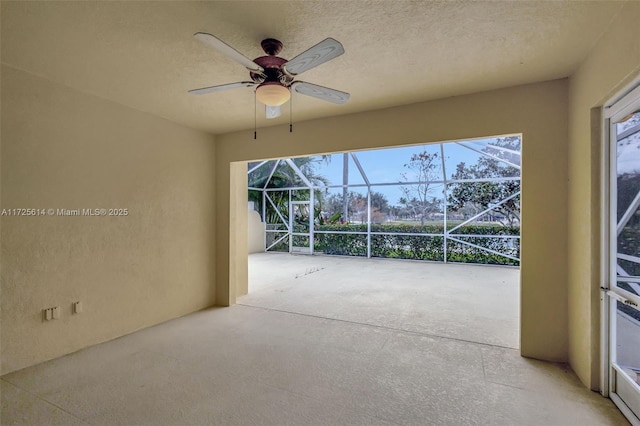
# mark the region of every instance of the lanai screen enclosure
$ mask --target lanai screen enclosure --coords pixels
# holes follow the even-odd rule
[[[392,258],[505,265],[519,265],[520,231],[520,200],[521,136],[510,136],[315,156],[252,162],[248,165],[249,198],[265,223],[265,251]]]

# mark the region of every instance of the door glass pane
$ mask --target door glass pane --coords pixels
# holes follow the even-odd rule
[[[614,183],[616,189],[611,198],[615,208],[611,218],[615,221],[615,227],[612,231],[614,241],[612,251],[615,255],[612,261],[616,277],[612,287],[613,291],[626,299],[627,303],[613,299],[611,305],[611,360],[613,367],[611,377],[612,391],[617,394],[627,407],[637,415],[640,408],[640,311],[632,304],[640,303],[640,112],[637,112],[612,125],[612,140],[616,143],[613,150],[615,168]]]
[[[632,307],[617,300],[616,315],[616,349],[617,357],[616,361],[619,367],[635,382],[640,386],[640,312]]]
[[[613,360],[614,364],[617,368],[613,370],[614,380],[614,385],[613,390],[636,415],[640,412],[640,311],[631,306],[615,300],[615,311],[612,319],[615,336],[614,340],[615,344],[615,356]]]
[[[615,149],[616,161],[616,208],[617,258],[616,269],[617,275],[622,277],[631,276],[640,276],[640,113],[634,113],[615,125],[616,145]]]

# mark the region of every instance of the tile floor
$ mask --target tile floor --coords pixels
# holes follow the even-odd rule
[[[584,388],[567,366],[522,358],[516,349],[436,335],[431,331],[402,330],[402,320],[392,326],[359,323],[357,317],[342,318],[284,311],[285,306],[275,308],[239,305],[227,308],[213,308],[182,317],[64,357],[3,376],[0,381],[2,397],[1,425],[384,425],[627,425],[626,421],[610,401]],[[293,278],[296,282],[320,274],[323,270]],[[278,295],[274,286],[266,291]]]

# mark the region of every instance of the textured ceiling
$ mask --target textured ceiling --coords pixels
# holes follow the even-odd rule
[[[293,97],[293,121],[363,111],[569,76],[586,56],[624,3],[612,1],[388,1],[366,1],[140,2],[2,2],[2,63],[77,89],[143,111],[192,127],[216,133],[253,128],[253,89],[243,88],[201,96],[187,95],[189,89],[246,80],[249,75],[243,67],[193,39],[192,34],[198,31],[211,32],[250,58],[261,56],[260,41],[268,36],[281,40],[285,46],[280,56],[290,58],[329,36],[341,41],[347,53],[302,75],[300,79],[351,93],[350,101],[342,106],[299,95]],[[285,104],[282,117],[267,121],[258,113],[258,126],[287,123],[289,107]]]

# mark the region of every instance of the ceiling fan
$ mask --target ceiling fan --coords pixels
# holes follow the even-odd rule
[[[350,97],[349,93],[301,81],[295,80],[296,76],[343,54],[344,49],[341,43],[331,37],[324,40],[289,60],[277,56],[284,45],[278,40],[270,38],[261,41],[261,46],[266,55],[251,60],[218,38],[208,33],[198,32],[193,37],[239,63],[248,70],[251,81],[244,81],[189,90],[189,94],[200,95],[242,87],[256,87],[255,93],[256,99],[266,106],[266,118],[271,119],[281,115],[280,106],[290,100],[292,90],[298,93],[338,104],[344,104]]]

